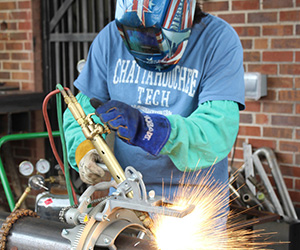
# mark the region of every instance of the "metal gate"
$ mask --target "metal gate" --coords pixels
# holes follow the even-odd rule
[[[42,0],[43,44],[43,70],[44,88],[45,92],[49,92],[55,89],[58,83],[70,88],[73,93],[77,93],[72,84],[78,74],[76,67],[78,61],[87,57],[89,46],[101,29],[108,23],[114,19],[115,0]]]

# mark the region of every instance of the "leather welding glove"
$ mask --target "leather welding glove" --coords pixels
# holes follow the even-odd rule
[[[75,159],[79,170],[79,174],[81,179],[84,183],[90,184],[94,184],[98,183],[102,181],[105,174],[105,170],[100,166],[99,167],[99,163],[103,163],[103,162],[97,151],[89,140],[84,140],[77,148],[75,154]]]
[[[171,127],[169,120],[165,116],[158,114],[150,114],[142,113],[138,110],[124,103],[114,100],[109,101],[97,107],[94,107],[98,100],[92,99],[91,103],[96,110],[96,115],[99,116],[102,122],[107,124],[112,130],[116,131],[116,134],[125,142],[132,145],[138,146],[153,155],[158,155],[161,150],[166,143],[170,135]]]

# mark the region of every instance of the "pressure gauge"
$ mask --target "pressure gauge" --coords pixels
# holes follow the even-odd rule
[[[34,171],[34,167],[32,163],[28,161],[24,161],[20,163],[19,166],[19,172],[24,176],[30,176]]]
[[[36,169],[39,173],[44,174],[46,174],[50,169],[50,165],[49,161],[48,161],[44,159],[40,159],[36,164]]]

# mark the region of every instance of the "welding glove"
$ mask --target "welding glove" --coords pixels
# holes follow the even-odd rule
[[[98,164],[103,162],[99,154],[90,141],[86,140],[85,139],[77,148],[75,154],[75,159],[79,170],[79,174],[81,179],[84,183],[90,184],[94,184],[98,183],[102,181],[105,174],[105,170]]]
[[[131,145],[139,146],[147,152],[153,155],[158,155],[162,148],[166,143],[170,135],[171,127],[169,120],[165,116],[157,114],[150,114],[142,113],[138,110],[124,103],[114,100],[109,101],[102,105],[96,106],[97,100],[93,99],[91,101],[92,106],[96,108],[96,115],[99,116],[102,122],[107,124],[112,130],[116,131],[117,135],[125,142]]]

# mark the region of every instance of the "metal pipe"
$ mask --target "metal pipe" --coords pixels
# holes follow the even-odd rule
[[[64,227],[65,229],[68,225],[54,221],[50,221],[32,217],[23,217],[15,222],[7,238],[6,249],[14,249],[17,247],[18,250],[29,250],[27,249],[36,250],[51,250],[55,249],[64,250],[70,250],[71,246],[69,241],[61,236],[61,233]],[[0,221],[1,225],[9,214],[1,212],[0,215]]]
[[[274,153],[271,149],[266,147],[262,147],[255,151],[254,155],[260,156],[258,155],[263,155],[265,156],[267,160],[276,184],[278,189],[278,191],[282,200],[283,206],[286,213],[288,217],[292,218],[290,219],[298,220],[297,214],[296,213],[292,202],[286,186],[279,167],[277,163],[276,158]]]
[[[262,181],[266,187],[268,194],[276,210],[276,214],[277,212],[279,215],[284,217],[284,212],[279,200],[276,194],[268,177],[259,158],[257,154],[253,154],[253,159],[255,166],[256,169]]]
[[[70,250],[71,246],[70,241],[66,239],[61,236],[61,232],[65,229],[70,228],[70,225],[54,221],[46,220],[33,217],[23,217],[23,218],[14,223],[9,235],[7,238],[6,249],[31,250],[51,250],[55,249],[64,250]],[[132,237],[121,234],[118,237],[115,242],[115,246],[119,249],[126,250],[134,250],[138,249],[149,250],[156,250],[155,244],[151,241],[139,239],[135,237]],[[0,212],[0,227],[5,220],[9,213]],[[100,248],[103,250],[107,250],[107,248]],[[99,249],[96,246],[95,249]]]
[[[36,133],[16,134],[3,136],[0,140],[0,149],[5,142],[19,140],[42,138],[48,137],[48,133],[46,132],[34,132]],[[4,167],[0,156],[0,177],[7,200],[11,211],[13,211],[15,204],[14,198],[6,175]],[[54,131],[52,136],[58,136],[60,135],[59,131]]]

